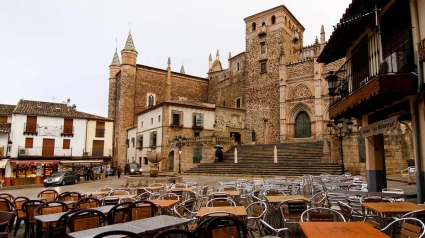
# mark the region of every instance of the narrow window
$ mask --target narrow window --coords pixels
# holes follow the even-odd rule
[[[155,147],[157,144],[157,132],[155,131],[153,132],[151,132],[150,135],[150,145],[151,147]]]
[[[271,18],[271,24],[275,24],[276,20],[276,17],[273,15]]]
[[[261,62],[260,65],[260,73],[267,73],[267,66],[266,62]]]
[[[161,122],[161,117],[162,116],[158,115],[158,122]]]
[[[226,104],[224,100],[223,102],[223,106],[226,106]]]
[[[265,54],[266,52],[266,46],[265,42],[261,42],[260,47],[261,45],[261,54]]]
[[[151,126],[153,123],[153,118],[151,118]]]
[[[173,118],[172,125],[178,126],[179,124],[180,126],[180,114],[173,114]]]
[[[148,97],[148,105],[149,107],[154,106],[155,102],[155,100],[154,95],[150,94]]]
[[[252,24],[252,30],[255,31],[256,29],[256,23],[254,21]]]
[[[240,71],[240,62],[237,62],[237,71]]]
[[[146,157],[144,157],[144,165],[148,165],[148,158]]]
[[[63,142],[63,149],[70,149],[70,140],[68,139],[64,139]]]
[[[202,115],[200,114],[195,114],[193,118],[193,125],[196,127],[202,127]]]
[[[141,121],[141,128],[143,128],[143,121]]]
[[[138,136],[137,144],[137,148],[143,148],[143,136]]]
[[[135,146],[135,138],[133,137],[131,138],[132,148],[136,147]]]
[[[105,135],[105,122],[100,122],[98,121],[96,122],[95,137],[104,137]]]
[[[241,100],[239,97],[236,101],[236,108],[240,108],[241,106]]]

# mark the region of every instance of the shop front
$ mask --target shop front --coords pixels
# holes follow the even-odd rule
[[[10,177],[10,181],[5,181],[9,184],[6,185],[20,185],[37,184],[41,184],[44,179],[48,177],[54,172],[58,171],[59,160],[11,160],[10,163],[11,169],[9,179]]]

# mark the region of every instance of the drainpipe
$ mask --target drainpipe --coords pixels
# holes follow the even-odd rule
[[[419,135],[420,137],[419,118],[419,100],[421,93],[421,87],[423,74],[422,73],[422,64],[419,60],[419,53],[416,47],[416,60],[417,66],[418,75],[417,73],[418,83],[418,88],[413,101],[413,116],[412,120],[414,137],[414,143],[416,148],[415,155],[416,177],[417,203],[424,203],[424,198],[425,192],[423,189],[424,185],[423,176],[421,169],[422,165],[421,157],[421,145]],[[410,8],[412,28],[413,38],[414,42],[420,42],[419,21],[418,17],[417,0],[410,1]]]

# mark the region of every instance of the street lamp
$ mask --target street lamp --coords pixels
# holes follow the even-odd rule
[[[186,138],[185,138],[180,135],[173,140],[175,140],[175,144],[179,149],[179,165],[178,172],[180,175],[181,171],[181,155],[182,151],[181,149],[186,143]]]
[[[342,120],[337,120],[335,124],[331,122],[328,123],[327,126],[329,133],[332,137],[332,135],[339,139],[340,141],[340,152],[342,164],[342,174],[346,173],[345,172],[344,164],[343,151],[343,144],[342,142],[344,137],[345,137],[351,134],[352,130],[353,122],[351,121],[346,122],[346,123],[345,127]],[[332,134],[332,131],[335,130],[335,134]]]

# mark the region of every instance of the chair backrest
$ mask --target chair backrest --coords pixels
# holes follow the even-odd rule
[[[128,218],[128,207],[133,203],[131,202],[127,202],[119,204],[118,204],[111,208],[107,215],[107,219],[109,225],[114,224],[126,222]]]
[[[245,224],[236,217],[232,216],[218,216],[220,217],[215,217],[210,220],[206,226],[205,233],[205,238],[226,238],[230,237],[237,238],[244,238],[248,236],[247,228],[246,228]]]
[[[224,192],[214,192],[210,197],[210,199],[219,198],[227,198],[228,196],[228,194]]]
[[[183,195],[183,189],[174,188],[173,190],[172,188],[170,193],[173,193],[177,195],[181,198]]]
[[[26,201],[30,200],[29,198],[22,196],[17,196],[19,197],[15,197],[14,203],[16,211],[17,211],[17,218],[22,219],[25,217],[25,213],[22,210],[22,204]]]
[[[248,217],[258,218],[258,219],[262,218],[267,214],[268,208],[267,204],[264,202],[263,202],[259,201],[261,202],[256,202],[249,204],[246,208],[247,213]]]
[[[326,193],[323,192],[319,192],[315,194],[310,198],[310,201],[313,207],[323,207],[325,206],[326,198]]]
[[[111,196],[126,195],[130,195],[130,192],[126,190],[112,190],[110,194]]]
[[[97,189],[96,192],[111,192],[113,189],[110,187],[104,187]]]
[[[70,233],[84,230],[91,229],[107,225],[107,219],[105,215],[100,211],[92,209],[82,209],[78,211],[69,216],[66,223],[66,234],[69,236]]]
[[[370,203],[378,203],[383,201],[382,197],[376,196],[371,196],[369,197],[365,197],[361,198],[360,202],[363,203],[365,202]]]
[[[418,210],[404,214],[401,218],[406,218],[411,217],[416,218],[420,220],[425,223],[425,206],[423,210]]]
[[[104,197],[103,200],[103,205],[115,205],[119,204],[119,202],[120,198],[118,197],[110,196],[106,196],[108,197]]]
[[[236,206],[236,203],[232,200],[228,198],[216,198],[209,200],[206,205],[206,207],[214,207],[231,206]]]
[[[381,231],[391,236],[392,237],[396,237],[397,234],[400,233],[402,238],[403,237],[416,238],[423,237],[425,234],[425,225],[421,220],[414,218],[400,218],[393,221],[386,226]],[[399,229],[400,227],[400,222],[401,224],[401,229]]]
[[[340,221],[344,222],[346,221],[343,215],[339,212],[335,210],[327,208],[319,207],[315,207],[317,208],[311,208],[304,211],[301,215],[301,222],[307,222],[305,221],[312,222],[336,222]]]
[[[260,229],[264,235],[268,236],[283,237],[294,237],[294,234],[292,230],[288,228],[284,228],[276,229],[269,224],[265,221],[263,219],[259,219],[260,223],[259,222],[260,228]],[[287,234],[289,235],[286,235]]]
[[[44,215],[58,213],[65,212],[69,210],[69,208],[67,204],[61,201],[51,201],[39,205],[36,209],[35,211],[35,215]]]
[[[176,237],[185,238],[195,238],[196,236],[191,232],[186,230],[180,229],[168,229],[168,230],[161,232],[153,237],[156,238],[172,238]]]
[[[10,212],[4,211],[0,211],[0,232],[6,232],[10,231],[13,225],[15,219],[16,213],[12,211]]]
[[[158,214],[158,210],[156,205],[152,202],[148,201],[139,201],[132,203],[128,208],[128,220],[131,221],[147,218],[155,216]]]
[[[119,200],[119,204],[121,204],[127,202],[132,202],[130,203],[137,201],[135,198],[128,197],[124,197]]]
[[[60,217],[56,223],[50,223],[49,226],[49,237],[66,237],[66,224],[68,219],[72,214],[81,210],[81,209],[76,208],[78,209],[71,210],[67,212]]]
[[[58,201],[77,201],[81,199],[82,197],[82,195],[80,193],[76,192],[63,192],[57,196],[55,200]]]
[[[123,237],[134,238],[141,238],[143,237],[135,233],[129,231],[121,230],[111,230],[113,231],[108,231],[100,233],[93,237],[94,238],[100,238],[107,237],[115,235],[122,235]]]
[[[43,204],[44,203],[39,200],[27,200],[29,201],[25,201],[22,205],[22,210],[25,214],[25,218],[28,222],[33,223],[37,222],[36,221],[34,217],[35,217],[35,211],[39,205]]]
[[[151,193],[147,191],[142,193],[141,193],[137,195],[135,199],[138,200],[149,200],[149,199],[151,195]]]
[[[95,197],[85,197],[83,198],[82,198],[75,203],[74,207],[77,208],[85,209],[98,207],[102,206],[102,201],[101,201]]]
[[[382,193],[389,193],[400,194],[404,194],[404,190],[395,188],[384,188],[382,191]]]
[[[306,210],[307,210],[308,205],[308,201],[303,200],[299,199],[288,199],[290,200],[286,200],[282,201],[279,205],[279,208],[281,212],[282,217],[284,217],[286,215],[300,215]]]
[[[340,201],[338,201],[338,204],[340,208],[340,211],[343,215],[346,221],[354,222],[355,220],[353,214],[355,211],[352,207],[345,203]]]
[[[6,212],[12,211],[14,206],[13,203],[13,199],[11,202],[9,199],[2,197],[0,197],[0,211],[8,211]]]
[[[12,202],[14,201],[14,196],[12,194],[6,193],[0,193],[0,197],[5,198]]]
[[[45,190],[40,192],[37,196],[37,198],[44,198],[48,201],[54,201],[58,195],[58,192],[55,190],[51,189],[47,189]]]
[[[166,193],[158,197],[158,200],[180,200],[180,196],[174,193]]]

